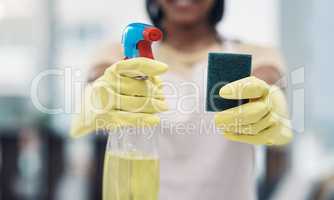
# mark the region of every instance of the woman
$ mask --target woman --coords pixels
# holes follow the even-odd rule
[[[163,42],[154,49],[155,59],[170,66],[168,72],[160,76],[167,86],[164,91],[170,111],[161,116],[161,123],[164,127],[160,143],[161,175],[161,200],[197,200],[208,199],[212,200],[225,199],[255,199],[254,148],[253,144],[285,144],[292,138],[288,129],[285,133],[276,130],[268,135],[269,141],[265,141],[260,134],[254,134],[250,137],[233,133],[224,136],[216,134],[212,127],[214,116],[204,112],[204,86],[208,52],[215,51],[246,53],[253,54],[252,75],[258,78],[246,79],[247,83],[260,83],[255,87],[267,90],[267,86],[261,79],[270,84],[276,83],[281,77],[283,70],[283,65],[279,54],[272,49],[229,40],[222,37],[216,30],[217,23],[222,19],[224,10],[224,0],[147,0],[146,4],[149,15],[154,25],[162,29],[165,36]],[[128,65],[122,62],[111,67],[115,63],[124,58],[120,45],[112,45],[100,55],[91,71],[89,81],[93,81],[105,74],[119,70],[121,65]],[[226,121],[226,117],[234,118],[228,113],[216,114],[216,126],[223,126]],[[134,60],[139,65],[151,65],[153,70],[154,66],[164,68],[163,64]],[[284,141],[275,140],[286,133]],[[181,123],[183,127],[181,133],[177,128]],[[131,112],[127,112],[126,116],[132,116]],[[123,119],[124,115],[120,115],[116,117]],[[221,89],[222,93],[227,90]],[[162,73],[162,71],[153,75]]]

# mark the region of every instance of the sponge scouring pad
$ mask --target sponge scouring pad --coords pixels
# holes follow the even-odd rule
[[[207,86],[206,109],[208,111],[215,111],[213,112],[222,111],[234,107],[238,106],[244,103],[248,102],[248,100],[233,100],[225,99],[219,96],[219,92],[220,88],[229,83],[246,77],[250,76],[251,70],[252,55],[242,54],[220,53],[209,53],[208,67],[207,82]]]

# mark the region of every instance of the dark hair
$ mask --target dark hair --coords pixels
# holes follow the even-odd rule
[[[156,0],[146,0],[146,9],[148,13],[149,17],[154,25],[159,28],[162,29],[162,21],[164,14],[162,10],[157,4]],[[211,11],[209,15],[209,20],[208,18],[210,25],[214,28],[217,24],[218,22],[222,20],[224,14],[225,6],[225,0],[215,0],[214,4]]]

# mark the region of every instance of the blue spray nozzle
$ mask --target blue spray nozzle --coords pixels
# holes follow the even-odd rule
[[[163,35],[162,31],[159,29],[151,25],[140,23],[134,23],[130,24],[124,29],[122,38],[122,42],[124,50],[125,58],[145,57],[153,59],[153,54],[151,48],[151,46],[152,42],[161,40]]]

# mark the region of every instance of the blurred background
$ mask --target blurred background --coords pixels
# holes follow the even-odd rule
[[[135,21],[148,22],[143,0],[124,0],[120,1],[104,0],[87,1],[71,0],[0,0],[0,192],[0,200],[77,199],[101,199],[101,181],[104,146],[103,139],[95,136],[72,141],[68,136],[71,109],[74,102],[75,91],[68,90],[68,84],[79,85],[85,81],[90,61],[98,50],[107,42],[120,41],[122,29],[129,23]],[[334,0],[255,0],[251,1],[237,0],[228,0],[226,13],[223,23],[219,24],[219,31],[227,37],[279,48],[285,57],[289,72],[286,77],[289,83],[288,94],[296,137],[284,158],[276,158],[275,154],[268,157],[263,147],[258,147],[257,168],[259,199],[297,199],[334,200],[334,125],[334,110],[331,104],[334,100],[334,94],[331,82],[334,70],[331,65],[332,57],[331,48],[334,44],[334,14],[330,9],[334,7]],[[53,114],[45,114],[46,108],[52,109]],[[32,102],[36,97],[40,100],[37,104]],[[66,77],[67,72],[71,73],[70,77]]]

